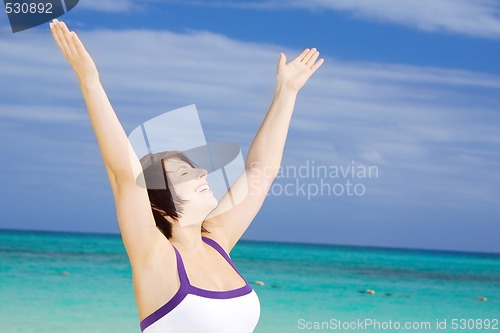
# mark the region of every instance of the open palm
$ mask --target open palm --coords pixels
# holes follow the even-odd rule
[[[319,56],[319,52],[314,48],[310,49],[306,49],[295,59],[287,64],[285,54],[281,52],[277,70],[277,77],[278,83],[284,84],[289,88],[296,91],[300,90],[312,75],[323,63],[324,59],[317,60]]]
[[[54,19],[50,24],[50,28],[53,36],[56,42],[69,63],[72,67],[77,75],[80,81],[91,79],[98,77],[97,69],[91,57],[74,31],[70,31],[64,22]]]

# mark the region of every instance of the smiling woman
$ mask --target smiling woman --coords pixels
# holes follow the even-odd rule
[[[186,226],[185,221],[196,221],[196,219],[178,219],[183,213],[191,211],[196,212],[199,205],[199,214],[206,216],[206,210],[212,211],[217,204],[216,200],[206,181],[206,170],[197,168],[193,162],[184,154],[180,152],[163,152],[145,156],[140,160],[144,170],[143,174],[146,184],[149,198],[156,225],[169,240],[172,236],[172,225],[178,222],[182,226]],[[193,196],[192,192],[193,188],[195,193],[206,192],[212,196],[200,201],[200,205],[194,204],[197,200],[191,200]],[[208,233],[202,223],[201,230],[202,233]],[[190,205],[193,209],[184,209],[186,205]],[[166,186],[156,186],[158,181]]]
[[[157,153],[140,160],[136,156],[100,82],[96,66],[75,32],[70,32],[63,22],[55,20],[50,25],[54,38],[78,77],[113,191],[121,234],[132,268],[134,289],[142,331],[150,333],[171,332],[191,332],[244,333],[253,332],[260,317],[260,304],[256,293],[234,265],[229,254],[259,211],[278,172],[297,94],[310,77],[324,63],[316,49],[306,49],[294,60],[287,64],[285,54],[280,54],[277,70],[277,86],[272,104],[254,139],[247,156],[244,173],[234,182],[228,192],[217,202],[206,181],[207,171],[197,167],[180,152]],[[231,200],[229,193],[243,193],[242,188],[250,188],[242,200],[230,209],[225,209]],[[150,185],[157,181],[164,182],[165,189]],[[147,188],[139,186],[135,180],[142,177]]]

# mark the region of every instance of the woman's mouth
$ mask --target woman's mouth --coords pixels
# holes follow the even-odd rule
[[[194,190],[197,192],[204,192],[209,190],[209,187],[207,183],[205,183],[201,185]]]

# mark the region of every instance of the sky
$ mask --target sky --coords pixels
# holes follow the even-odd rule
[[[281,51],[291,60],[305,48],[316,47],[326,62],[299,93],[284,153],[283,168],[262,208],[242,239],[251,240],[500,253],[500,2],[491,0],[378,0],[248,0],[236,1],[82,0],[74,9],[60,18],[77,32],[97,64],[103,85],[126,132],[162,113],[195,103],[207,141],[228,141],[240,146],[244,157],[265,114],[274,94],[276,65]],[[112,193],[76,77],[53,40],[47,24],[13,35],[5,12],[0,12],[0,116],[0,229],[119,233]]]

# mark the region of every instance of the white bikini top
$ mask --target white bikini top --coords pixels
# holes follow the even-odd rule
[[[212,291],[199,288],[191,285],[187,276],[183,262],[178,250],[174,247],[177,261],[177,266],[180,282],[180,287],[176,294],[164,305],[141,321],[140,325],[142,332],[147,333],[252,333],[258,322],[260,314],[260,304],[256,293],[235,267],[232,261],[220,245],[210,238],[202,237],[203,241],[217,250],[246,282],[245,286],[237,289],[226,291]]]

